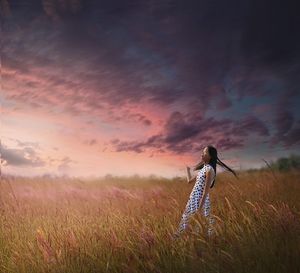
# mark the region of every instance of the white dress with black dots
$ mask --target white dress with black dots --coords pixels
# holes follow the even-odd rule
[[[199,203],[204,193],[204,188],[206,172],[208,169],[212,169],[213,175],[213,176],[210,182],[212,183],[213,180],[215,176],[215,172],[212,166],[208,164],[204,164],[203,168],[199,170],[196,180],[195,184],[191,193],[180,222],[178,232],[182,232],[183,231],[187,228],[189,220],[192,214],[193,214],[199,209],[200,205]],[[213,219],[210,215],[210,201],[209,192],[208,192],[202,208],[203,209],[203,213],[206,218],[207,216],[209,221],[208,231],[208,235],[212,234],[212,229]]]

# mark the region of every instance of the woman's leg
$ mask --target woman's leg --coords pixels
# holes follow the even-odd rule
[[[191,217],[199,208],[199,192],[197,191],[195,191],[190,197],[183,214],[180,222],[178,232],[181,232],[185,230],[188,226],[189,221]]]
[[[204,217],[205,216],[208,222],[208,236],[210,236],[211,235],[213,231],[212,227],[214,222],[214,220],[210,213],[211,207],[210,199],[209,194],[210,193],[208,193],[205,200],[203,208]]]
[[[178,230],[178,232],[183,232],[188,227],[188,223],[192,213],[191,210],[191,201],[189,200],[186,206],[184,213],[182,215]]]

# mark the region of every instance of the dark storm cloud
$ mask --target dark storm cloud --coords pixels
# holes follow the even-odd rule
[[[288,65],[299,60],[300,54],[299,50],[300,46],[300,37],[298,27],[300,25],[299,8],[297,1],[288,1],[284,2],[276,0],[274,1],[269,0],[265,1],[254,0],[249,2],[247,18],[245,22],[245,27],[242,39],[242,51],[246,58],[254,65],[265,65],[274,69],[276,69],[283,65]]]
[[[294,120],[294,118],[292,114],[286,109],[280,109],[277,114],[275,123],[277,126],[277,135],[283,135],[287,133],[292,127]]]
[[[231,135],[240,136],[247,136],[247,135],[256,133],[260,135],[261,136],[267,136],[269,135],[269,131],[267,126],[258,118],[254,116],[247,116],[243,118],[242,117],[241,121],[235,123],[234,128],[230,131]]]
[[[164,129],[160,134],[154,135],[143,141],[122,141],[118,139],[111,140],[111,144],[117,152],[124,151],[132,151],[140,153],[148,149],[159,148],[163,150],[169,150],[179,154],[187,152],[198,152],[208,143],[212,143],[223,150],[229,150],[235,148],[243,147],[247,135],[256,133],[262,136],[267,136],[269,133],[267,128],[261,120],[253,116],[246,116],[240,123],[236,123],[228,119],[224,119],[220,121],[210,118],[202,118],[197,115],[185,115],[177,111],[172,113],[164,125]]]
[[[183,15],[174,6],[154,3],[152,8],[147,5],[118,5],[117,0],[110,4],[98,4],[94,2],[92,6],[87,2],[83,5],[82,10],[75,16],[66,16],[57,33],[50,27],[45,27],[49,33],[55,33],[52,40],[54,44],[48,56],[54,55],[57,59],[44,59],[30,58],[28,52],[24,51],[21,55],[34,60],[34,65],[50,65],[57,61],[63,65],[66,59],[74,62],[93,57],[93,61],[89,61],[88,67],[98,73],[86,78],[89,82],[88,86],[94,86],[101,89],[101,97],[114,105],[123,103],[125,101],[139,101],[143,99],[162,104],[169,104],[186,96],[206,94],[199,102],[204,110],[207,101],[214,98],[207,89],[210,82],[214,81],[218,71],[210,71],[215,67],[219,71],[223,71],[222,64],[218,63],[218,60],[222,61],[229,53],[214,47],[218,43],[217,39],[203,44],[203,39],[210,39],[203,33],[196,33],[198,26],[192,24],[188,19],[193,9],[186,9],[187,15]],[[16,58],[11,63],[18,61],[16,56],[21,52],[18,46],[15,51],[10,53]],[[31,44],[37,48],[43,48],[42,40],[37,40],[39,44]],[[187,28],[194,37],[185,37]],[[164,20],[170,10],[169,23]],[[38,36],[46,36],[46,32],[40,31]],[[29,41],[25,36],[21,41]],[[55,79],[49,79],[54,85]],[[171,29],[179,27],[175,32]],[[52,41],[48,39],[48,43],[50,46]],[[86,75],[82,74],[83,81]],[[153,43],[148,43],[149,38]],[[218,55],[220,57],[208,57]],[[24,60],[20,59],[19,64]],[[101,68],[105,66],[105,71]]]
[[[278,133],[273,136],[270,141],[270,145],[278,145],[276,146],[283,144],[285,148],[289,148],[300,144],[300,120],[298,120],[297,123],[295,121],[294,124],[290,130],[285,130],[283,134],[280,134]],[[283,129],[283,126],[288,126],[290,129],[290,124],[286,125],[286,123],[290,123],[289,121],[285,121],[285,123],[282,127]]]
[[[0,13],[1,17],[4,16],[2,17],[7,17],[11,16],[10,6],[7,0],[1,0],[0,3]]]
[[[275,127],[275,131],[274,135],[270,138],[270,144],[273,145],[284,143],[286,147],[289,147],[299,143],[299,120],[300,120],[299,116],[291,110],[294,108],[298,109],[299,102],[299,98],[300,82],[295,81],[295,78],[293,78],[286,87],[287,89],[278,96],[276,103],[274,106],[274,114],[273,123]]]
[[[300,121],[298,120],[297,124],[288,132],[286,136],[284,136],[282,140],[286,148],[288,148],[294,145],[299,144],[300,144]]]
[[[237,148],[243,148],[244,146],[244,139],[240,138],[239,139],[235,138],[235,139],[231,137],[226,137],[226,136],[221,138],[216,142],[215,146],[224,151],[227,150],[229,150]]]
[[[144,124],[145,126],[149,126],[153,123],[143,115],[139,113],[133,113],[135,114],[130,114],[129,116]]]
[[[65,15],[67,12],[70,13],[74,14],[78,13],[81,8],[81,2],[80,0],[76,0],[66,1],[62,0],[58,1],[54,0],[42,0],[42,2],[43,8],[46,14],[54,21],[62,20],[61,19],[61,17]]]
[[[43,6],[61,13],[62,22],[53,42],[57,44],[53,52],[63,60],[66,58],[75,61],[93,55],[93,60],[88,65],[99,73],[90,79],[94,86],[100,86],[96,79],[101,79],[102,85],[110,86],[112,81],[114,86],[104,98],[115,104],[119,104],[126,100],[140,101],[142,97],[147,97],[151,101],[155,101],[167,104],[192,94],[204,108],[208,101],[212,100],[218,96],[224,96],[226,102],[226,94],[222,93],[223,79],[234,65],[241,65],[241,58],[246,64],[250,63],[254,65],[253,69],[259,68],[260,63],[253,63],[253,56],[252,47],[263,45],[254,52],[259,58],[265,60],[263,55],[274,49],[268,40],[274,40],[274,31],[268,32],[274,22],[278,25],[277,18],[282,18],[283,23],[278,34],[289,37],[293,36],[293,28],[286,28],[294,21],[294,16],[286,16],[276,4],[271,6],[272,14],[266,12],[268,5],[259,5],[250,1],[213,2],[189,1],[185,4],[174,1],[152,1],[152,5],[145,1],[109,1],[95,2],[87,1],[69,4],[64,1],[43,1]],[[293,45],[282,43],[280,48],[284,48],[284,52],[295,52],[294,48],[297,44],[297,38],[293,38]],[[244,85],[240,82],[239,89],[255,92],[257,88],[245,80]],[[153,79],[163,78],[156,86],[148,86],[154,83],[145,79],[144,74]],[[219,91],[213,94],[209,91],[212,84],[219,86]],[[106,73],[101,78],[101,65],[106,67]],[[162,70],[172,70],[174,74],[167,76]],[[263,26],[259,32],[260,25],[256,20],[257,13]],[[74,14],[71,5],[78,5],[78,9]],[[105,83],[105,78],[109,79],[110,83]],[[122,89],[122,93],[113,90]],[[286,18],[289,23],[284,24]],[[49,32],[54,29],[48,27]],[[100,90],[109,90],[104,88]]]
[[[277,103],[272,114],[275,118],[269,121],[276,128],[272,142],[297,143],[298,128],[294,121],[300,118],[299,108],[287,109],[299,95],[300,55],[299,18],[295,4],[291,1],[283,3],[268,0],[228,1],[174,1],[170,0],[144,1],[79,1],[31,0],[22,5],[20,1],[4,2],[9,4],[10,15],[4,22],[4,29],[3,66],[25,77],[20,80],[24,85],[24,93],[11,93],[8,97],[41,105],[45,104],[54,106],[60,103],[71,113],[79,115],[84,108],[95,114],[102,108],[115,122],[125,117],[135,119],[147,127],[153,122],[144,115],[127,111],[132,103],[152,103],[167,108],[179,102],[184,110],[174,111],[169,117],[160,133],[142,141],[121,141],[113,143],[118,151],[130,150],[140,152],[147,148],[167,149],[178,152],[200,149],[200,144],[195,144],[197,140],[213,141],[226,149],[240,147],[248,135],[257,134],[268,138],[272,133],[261,119],[250,114],[237,117],[233,111],[236,122],[230,119],[217,120],[205,118],[205,113],[214,104],[217,112],[229,111],[234,103],[230,96],[235,95],[239,101],[242,97],[251,97],[260,100],[263,96],[267,101],[277,97]],[[38,79],[25,78],[33,73],[33,68]],[[16,76],[5,75],[6,80],[14,81]],[[222,131],[226,136],[212,136]],[[284,131],[288,134],[281,138]]]

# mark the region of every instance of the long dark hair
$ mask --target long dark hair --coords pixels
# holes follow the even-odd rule
[[[217,153],[217,149],[214,147],[210,145],[209,145],[205,147],[209,148],[208,149],[208,152],[211,158],[208,164],[212,166],[215,172],[215,176],[216,174],[216,166],[217,164],[221,166],[226,168],[228,170],[233,173],[236,178],[238,178],[236,172],[229,167],[219,159]],[[204,164],[205,163],[200,164],[199,162],[194,169],[195,170],[199,170],[203,168]],[[213,181],[211,186],[209,187],[211,188],[214,186],[216,175]]]

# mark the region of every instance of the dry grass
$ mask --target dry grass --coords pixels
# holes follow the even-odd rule
[[[230,173],[219,174],[216,185],[210,193],[212,204],[212,213],[215,218],[215,236],[207,239],[203,216],[199,214],[195,215],[191,222],[190,228],[178,241],[171,241],[170,236],[178,226],[184,208],[193,185],[180,178],[170,180],[156,179],[93,181],[13,178],[1,181],[0,218],[0,272],[10,273],[47,272],[163,272],[299,272],[300,264],[300,189],[299,172],[275,173],[276,177],[269,171],[239,173],[241,180],[236,180]],[[201,234],[194,233],[195,226],[200,228]]]

